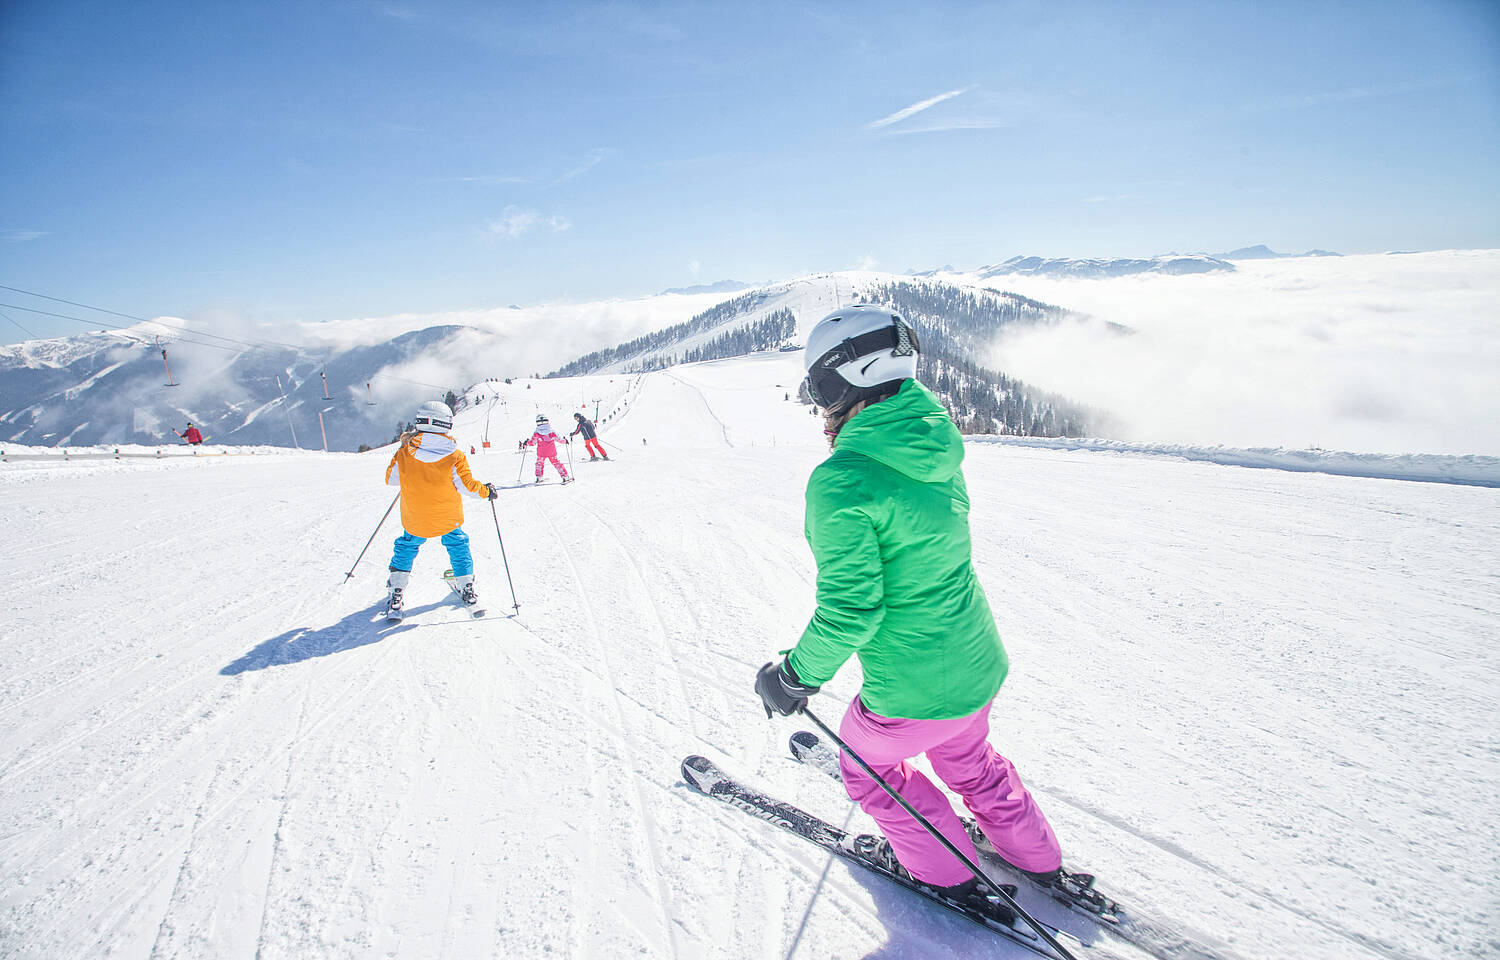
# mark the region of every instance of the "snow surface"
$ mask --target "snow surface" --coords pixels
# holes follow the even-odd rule
[[[387,521],[348,585],[339,585],[391,499],[380,480],[389,452],[0,464],[9,617],[0,622],[0,952],[5,957],[385,957],[958,958],[1020,955],[987,933],[684,786],[677,765],[691,752],[838,824],[869,826],[835,783],[789,760],[784,741],[801,723],[766,719],[750,687],[755,669],[794,642],[812,606],[812,559],[801,537],[803,484],[824,452],[817,418],[784,394],[796,383],[795,357],[763,354],[620,380],[543,381],[458,414],[459,442],[527,435],[537,406],[556,418],[605,385],[619,388],[602,434],[614,462],[577,462],[578,484],[532,486],[529,465],[501,444],[472,458],[476,475],[506,487],[496,505],[521,613],[508,619],[510,597],[488,504],[465,501],[488,620],[473,622],[450,601],[437,543],[419,557],[404,624],[376,619],[395,521]],[[967,451],[976,560],[1014,664],[993,712],[993,742],[1016,762],[1057,829],[1067,857],[1128,902],[1221,939],[1243,958],[1427,958],[1499,954],[1496,730],[1500,728],[1500,505],[1493,489],[1252,469],[1126,452],[975,443]],[[860,683],[852,662],[812,704],[831,723]]]
[[[1134,443],[1104,439],[980,436],[969,438],[972,443],[993,443],[1034,448],[1132,453],[1183,458],[1227,465],[1372,478],[1453,483],[1500,488],[1500,457],[1472,455],[1456,456],[1425,454],[1363,454],[1313,449],[1202,447],[1160,443]]]

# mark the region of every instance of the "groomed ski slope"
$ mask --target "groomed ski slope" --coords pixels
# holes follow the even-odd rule
[[[690,752],[839,825],[867,826],[834,782],[789,760],[785,744],[798,722],[766,719],[750,687],[755,668],[795,641],[812,606],[812,559],[801,537],[803,483],[824,452],[818,422],[793,400],[796,356],[766,355],[665,370],[628,383],[553,381],[508,386],[505,405],[460,413],[458,439],[477,445],[488,412],[495,446],[473,458],[476,476],[506,485],[497,506],[521,612],[507,620],[510,600],[488,504],[465,501],[488,620],[472,622],[449,600],[440,545],[423,548],[403,625],[377,619],[394,515],[347,586],[339,583],[391,499],[380,479],[390,452],[0,465],[7,616],[0,624],[0,957],[367,957],[958,958],[1021,955],[978,928],[684,786],[677,766]],[[977,444],[967,450],[976,560],[1014,662],[994,711],[992,740],[1017,763],[1056,826],[1068,856],[1128,902],[1221,939],[1242,957],[1314,960],[1497,955],[1496,698],[1500,629],[1500,503],[1493,489],[1248,469],[1138,455]],[[621,411],[602,430],[616,462],[575,464],[578,484],[534,486],[513,450],[541,407],[561,422],[584,395],[613,387]],[[830,723],[860,683],[853,661],[812,705]]]

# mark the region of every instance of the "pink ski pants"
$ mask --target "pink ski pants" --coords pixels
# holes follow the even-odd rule
[[[990,703],[968,717],[940,720],[886,718],[871,712],[857,696],[845,713],[840,728],[841,738],[971,860],[977,853],[945,794],[906,760],[924,752],[937,776],[961,797],[996,850],[1010,863],[1025,870],[1045,872],[1061,864],[1060,847],[1048,822],[1023,785],[1014,767],[987,742]],[[895,802],[857,765],[841,752],[841,770],[848,795],[879,824],[901,864],[917,879],[936,886],[957,885],[972,876],[968,869]]]
[[[568,473],[565,467],[560,461],[555,453],[545,457],[538,453],[535,459],[535,474],[537,478],[542,478],[545,464],[549,462],[553,465],[562,477],[567,477]]]

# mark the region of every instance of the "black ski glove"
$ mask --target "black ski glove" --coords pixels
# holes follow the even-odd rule
[[[496,485],[492,483],[487,483],[486,485],[488,492],[487,500],[496,500],[498,496],[498,489]]]
[[[775,713],[786,715],[801,711],[806,705],[809,697],[819,692],[820,687],[804,684],[786,660],[779,665],[768,662],[758,672],[754,686],[762,701],[769,719]]]

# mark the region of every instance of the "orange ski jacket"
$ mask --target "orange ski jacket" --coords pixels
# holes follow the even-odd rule
[[[473,478],[466,458],[451,436],[441,433],[419,432],[403,443],[391,460],[386,472],[386,484],[400,488],[402,526],[411,535],[427,538],[439,537],[461,526],[464,518],[460,494],[482,499],[488,498],[491,488]]]

